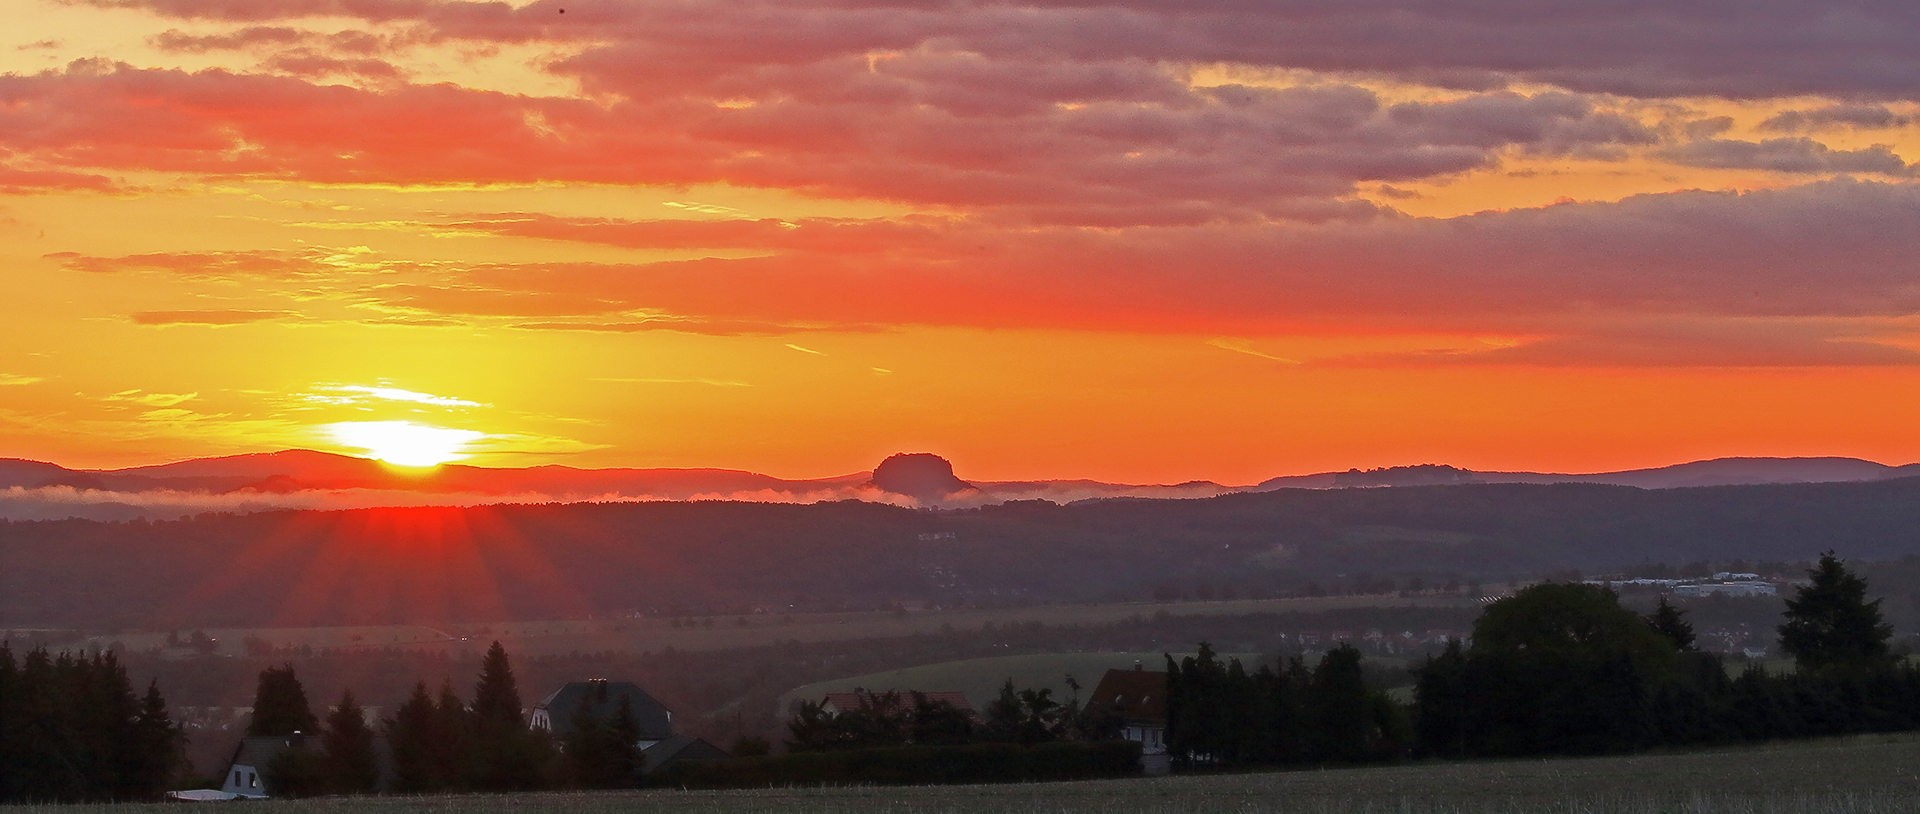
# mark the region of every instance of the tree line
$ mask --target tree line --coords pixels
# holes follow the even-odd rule
[[[642,766],[638,724],[625,701],[611,721],[598,720],[585,701],[573,714],[574,731],[560,743],[528,726],[509,656],[497,641],[484,656],[471,703],[464,702],[449,681],[432,693],[425,682],[417,682],[409,698],[379,724],[391,751],[391,776],[383,788],[402,793],[512,792],[556,788],[616,788],[638,786]],[[320,727],[291,666],[261,671],[249,736],[280,736],[318,732],[318,743],[282,752],[266,770],[269,786],[276,795],[298,797],[325,794],[367,793],[383,789],[374,744],[376,734],[349,688]]]
[[[1344,643],[1327,652],[1311,669],[1302,658],[1294,657],[1277,669],[1267,665],[1249,674],[1237,658],[1221,663],[1208,642],[1201,642],[1198,654],[1178,661],[1167,656],[1167,745],[1177,765],[1274,765],[1385,760],[1401,755],[1410,738],[1406,711],[1383,692],[1366,687],[1360,651]]]
[[[9,645],[0,642],[0,803],[105,801],[155,798],[178,775],[183,762],[181,730],[172,722],[157,683],[149,683],[144,696],[136,696],[125,669],[112,653],[51,654],[44,647],[30,650],[17,660]]]
[[[831,711],[820,702],[805,700],[787,725],[791,737],[786,743],[789,752],[827,751],[908,746],[954,746],[981,743],[1015,744],[1029,746],[1044,743],[1112,740],[1119,737],[1116,723],[1100,719],[1079,705],[1076,697],[1061,701],[1053,698],[1051,688],[1017,689],[1009,678],[980,717],[943,699],[933,699],[920,692],[857,692],[857,707]]]
[[[1796,670],[1776,674],[1755,663],[1731,678],[1718,657],[1693,649],[1693,632],[1682,612],[1663,602],[1646,618],[1621,607],[1613,591],[1585,584],[1541,584],[1489,606],[1476,626],[1471,648],[1454,643],[1423,667],[1416,690],[1417,750],[1422,754],[1453,757],[1619,752],[1658,747],[1920,729],[1920,668],[1895,657],[1888,644],[1893,629],[1881,619],[1878,600],[1866,601],[1867,583],[1828,551],[1809,573],[1809,582],[1787,601],[1784,622],[1778,627],[1781,648],[1795,659]]]
[[[1756,663],[1732,677],[1718,656],[1696,650],[1685,612],[1663,601],[1645,616],[1622,606],[1614,590],[1582,583],[1540,583],[1488,605],[1473,626],[1471,645],[1455,640],[1417,669],[1414,703],[1404,706],[1365,684],[1359,651],[1342,644],[1310,668],[1301,659],[1249,673],[1236,659],[1223,664],[1204,642],[1198,655],[1168,662],[1168,744],[1177,766],[1249,766],[1378,761],[1410,757],[1500,757],[1628,752],[1651,748],[1920,729],[1920,668],[1894,655],[1877,600],[1867,601],[1867,583],[1828,551],[1788,602],[1779,632],[1781,648],[1796,660],[1795,670],[1773,672]]]

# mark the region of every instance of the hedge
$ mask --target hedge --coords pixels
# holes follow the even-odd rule
[[[648,785],[707,789],[861,784],[882,785],[910,785],[1058,781],[1128,776],[1140,772],[1141,745],[1130,740],[1087,743],[1049,743],[1027,746],[1012,744],[973,744],[954,746],[912,746],[797,753],[723,761],[678,763],[650,775]]]

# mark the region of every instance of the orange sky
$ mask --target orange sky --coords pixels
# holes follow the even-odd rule
[[[430,427],[470,464],[730,467],[795,478],[856,472],[899,450],[938,451],[965,477],[1250,482],[1283,474],[1430,461],[1481,469],[1598,471],[1728,455],[1852,455],[1898,464],[1920,459],[1911,406],[1920,402],[1920,186],[1920,32],[1910,14],[1874,3],[1545,4],[1276,3],[548,2],[502,4],[408,0],[0,0],[0,450],[0,454],[97,468],[300,446],[360,454],[355,426]]]

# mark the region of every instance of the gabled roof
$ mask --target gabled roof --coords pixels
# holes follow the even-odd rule
[[[822,708],[830,707],[836,712],[844,712],[862,709],[863,702],[880,707],[888,694],[868,692],[830,692],[822,699]],[[974,707],[963,693],[955,691],[932,691],[918,693],[933,703],[946,702],[962,712],[975,713]],[[914,692],[901,690],[897,695],[897,704],[903,708],[910,708],[914,703]]]
[[[229,762],[229,771],[232,765],[252,766],[264,770],[274,759],[287,750],[306,747],[309,736],[301,734],[284,736],[249,736],[244,738],[236,748],[233,758]]]
[[[616,713],[621,699],[626,698],[639,725],[642,740],[664,740],[672,735],[670,712],[663,705],[632,682],[592,681],[571,682],[556,690],[534,705],[534,710],[544,710],[551,723],[552,733],[563,738],[574,731],[573,718],[583,702],[587,703],[591,715],[600,720],[611,720]]]
[[[1125,721],[1135,721],[1154,724],[1164,724],[1166,720],[1167,673],[1160,671],[1109,669],[1089,696],[1087,709],[1096,714],[1110,715]]]
[[[642,774],[650,774],[675,762],[692,761],[727,760],[731,757],[728,753],[704,740],[684,735],[674,735],[643,750]]]

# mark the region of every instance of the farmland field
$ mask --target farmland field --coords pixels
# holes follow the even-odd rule
[[[491,640],[500,640],[513,654],[532,656],[601,651],[646,652],[672,647],[681,650],[722,650],[791,641],[817,642],[936,633],[944,628],[967,629],[1037,622],[1050,626],[1112,623],[1137,616],[1232,616],[1261,613],[1309,612],[1370,607],[1468,607],[1478,605],[1474,599],[1442,595],[1406,597],[1389,594],[1329,597],[1146,604],[1142,603],[1075,604],[986,609],[794,614],[775,613],[666,619],[657,617],[452,624],[437,626],[206,629],[204,633],[217,640],[220,654],[243,654],[242,641],[251,635],[278,647],[349,648],[353,647],[483,651]],[[164,645],[165,631],[97,636],[85,641],[89,648],[119,642],[136,651]]]
[[[1022,812],[1188,814],[1204,812],[1268,812],[1416,814],[1652,814],[1659,811],[1680,814],[1875,814],[1920,810],[1920,736],[1865,736],[1849,738],[1675,754],[1573,759],[1499,761],[1041,784],[886,788],[875,787],[704,792],[669,790],[450,797],[344,798],[253,804],[248,809],[263,814],[400,814],[451,812],[562,814],[970,814],[974,812]],[[13,809],[21,814],[130,814],[157,806],[27,806]]]

